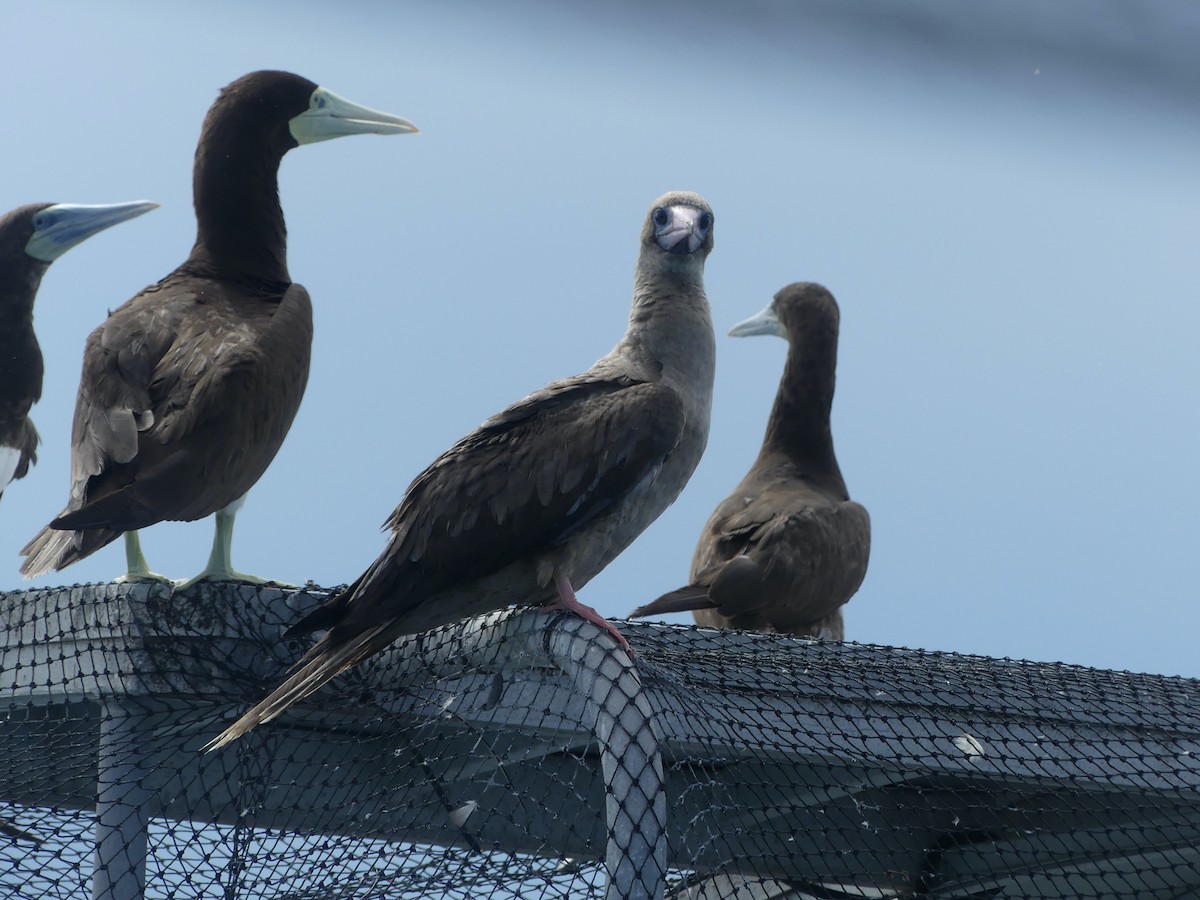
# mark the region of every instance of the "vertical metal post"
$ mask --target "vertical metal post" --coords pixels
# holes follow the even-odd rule
[[[437,641],[402,641],[390,648],[372,671],[387,674],[377,688],[389,692],[440,677],[453,677],[472,670],[497,671],[506,667],[553,666],[567,675],[575,692],[588,699],[583,725],[591,729],[599,746],[604,783],[607,836],[605,861],[608,878],[605,900],[661,900],[665,893],[668,849],[665,780],[655,708],[643,686],[634,661],[609,633],[572,613],[507,610],[470,619],[441,630]]]
[[[92,900],[141,900],[144,894],[148,837],[148,816],[147,803],[150,793],[144,786],[145,772],[140,750],[149,738],[146,733],[147,715],[123,705],[119,698],[110,697],[102,699],[97,778],[97,800]]]
[[[256,818],[263,807],[267,796],[271,762],[276,756],[272,749],[275,745],[269,733],[260,728],[239,740],[236,750],[236,792],[234,796],[237,804],[236,823],[228,834],[229,860],[226,870],[227,879],[223,889],[223,898],[236,898],[242,895],[242,882],[250,855]]]
[[[577,691],[588,697],[596,715],[594,730],[599,746],[606,793],[606,815],[608,827],[606,900],[658,900],[664,896],[667,861],[667,815],[664,773],[653,707],[643,689],[635,663],[610,635],[590,623],[573,616],[563,616],[547,629],[546,647],[550,657],[572,681]]]

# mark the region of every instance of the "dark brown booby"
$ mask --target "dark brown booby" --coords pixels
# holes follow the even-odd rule
[[[274,458],[300,405],[308,374],[312,335],[311,303],[304,287],[291,282],[286,262],[286,230],[278,196],[277,172],[284,153],[298,145],[358,133],[399,134],[417,131],[403,118],[358,106],[301,77],[286,72],[260,71],[244,76],[223,89],[205,119],[195,157],[193,188],[198,237],[188,258],[179,268],[117,309],[87,339],[73,428],[71,495],[66,509],[24,547],[26,577],[66,567],[125,534],[129,579],[157,579],[143,559],[135,530],[166,520],[194,520],[216,513],[216,534],[208,567],[194,579],[263,581],[234,571],[229,559],[234,516],[244,497]]]
[[[821,285],[797,282],[782,289],[763,312],[733,327],[731,336],[776,334],[789,342],[786,364],[759,455],[747,475],[711,516],[694,552],[689,585],[660,597],[630,614],[636,617],[691,610],[700,625],[842,639],[841,607],[854,595],[864,579],[869,558],[870,522],[866,508],[851,500],[835,456],[829,420],[835,382],[839,311],[833,296]]]
[[[84,240],[112,226],[157,208],[153,202],[136,201],[126,203],[93,205],[37,203],[25,205],[0,216],[0,496],[11,481],[24,477],[35,460],[39,437],[29,414],[32,407],[40,398],[43,378],[43,359],[33,328],[33,306],[42,278],[52,262]]]
[[[553,383],[515,403],[457,442],[414,480],[388,522],[392,535],[382,555],[347,590],[300,621],[288,635],[328,629],[280,686],[218,737],[211,746],[221,746],[268,720],[400,637],[518,603],[556,604],[605,622],[575,600],[574,593],[603,569],[673,502],[696,467],[707,441],[715,356],[709,308],[703,285],[703,265],[713,245],[713,215],[707,203],[697,194],[675,191],[657,199],[644,223],[627,332],[613,350],[582,374]]]

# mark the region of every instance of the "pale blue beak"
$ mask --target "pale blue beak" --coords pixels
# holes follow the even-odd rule
[[[757,314],[733,326],[728,333],[731,336],[739,337],[761,335],[774,335],[786,338],[786,333],[775,312],[774,301],[763,310]]]
[[[36,259],[46,262],[52,262],[73,247],[90,237],[112,226],[136,217],[157,208],[159,204],[148,201],[133,201],[124,203],[87,205],[77,204],[55,204],[42,209],[33,218],[34,231],[25,248],[26,253]]]
[[[322,87],[318,87],[312,92],[309,109],[290,120],[289,129],[296,142],[301,145],[348,135],[368,133],[383,134],[396,134],[417,133],[419,128],[404,118],[358,105]]]

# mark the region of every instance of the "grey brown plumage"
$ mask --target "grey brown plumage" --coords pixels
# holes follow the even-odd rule
[[[713,513],[700,537],[692,563],[690,583],[634,611],[632,618],[690,610],[701,625],[801,634],[838,639],[843,637],[841,606],[857,591],[866,574],[870,546],[870,518],[865,508],[850,498],[834,453],[830,419],[835,377],[839,314],[835,299],[820,285],[799,282],[781,290],[766,311],[734,328],[733,334],[778,333],[789,341],[788,357],[759,456],[746,476]]]
[[[174,274],[138,296],[156,307],[153,319],[114,315],[89,336],[73,429],[77,437],[72,462],[73,501],[83,504],[54,519],[51,528],[93,532],[101,547],[125,531],[143,528],[164,520],[194,521],[227,506],[249,490],[276,454],[299,407],[307,379],[312,335],[311,303],[304,288],[294,283],[278,294],[252,292],[214,280],[199,288],[192,276]],[[60,568],[77,560],[73,544],[55,567]]]
[[[198,234],[190,255],[177,269],[112,312],[87,339],[72,432],[72,484],[67,508],[23,548],[27,578],[72,564],[121,535],[166,520],[195,520],[217,512],[219,545],[222,511],[229,510],[254,485],[277,453],[298,409],[308,376],[313,330],[311,304],[305,288],[291,282],[286,259],[286,230],[278,196],[277,172],[284,153],[301,143],[361,132],[402,133],[416,130],[406,120],[352,105],[308,80],[289,73],[265,71],[244,76],[223,89],[204,120],[195,158],[193,189]]]
[[[157,207],[146,200],[128,203],[93,205],[42,203],[27,204],[0,216],[0,496],[10,481],[25,477],[35,462],[39,436],[29,414],[41,395],[44,370],[43,359],[34,329],[33,305],[43,277],[53,261],[72,247],[107,228]]]
[[[401,636],[512,604],[553,602],[558,578],[580,588],[604,568],[674,500],[698,463],[707,439],[715,352],[708,305],[702,279],[704,261],[712,247],[712,212],[700,196],[683,192],[664,195],[652,206],[643,229],[628,330],[615,349],[584,373],[551,384],[508,407],[452,446],[414,480],[387,524],[392,532],[385,552],[349,588],[297,624],[290,634],[328,629],[282,684],[213,742],[218,747],[274,716]]]

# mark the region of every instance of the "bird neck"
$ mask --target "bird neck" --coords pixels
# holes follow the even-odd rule
[[[278,195],[278,170],[283,154],[262,146],[234,140],[235,133],[202,135],[196,154],[193,182],[194,205],[197,219],[197,238],[186,267],[197,274],[284,286],[290,283],[286,259],[286,227]]]
[[[10,258],[0,269],[0,321],[6,328],[16,327],[24,321],[32,329],[32,310],[41,281],[50,264],[32,257],[19,249],[9,254],[4,254]]]
[[[660,368],[664,379],[692,385],[711,384],[715,373],[715,345],[710,310],[699,271],[682,267],[678,270],[659,271],[652,277],[636,276],[633,301],[626,333],[618,348],[647,366]]]
[[[844,494],[846,490],[835,456],[830,423],[830,416],[835,384],[836,346],[816,348],[791,342],[785,368],[770,416],[759,459],[784,457],[797,474],[827,483]]]
[[[50,264],[33,258],[19,251],[10,262],[0,268],[0,344],[5,348],[17,348],[31,341],[36,345],[33,335],[33,312],[34,302],[43,276]]]
[[[43,372],[43,360],[33,327],[33,300],[48,264],[32,261],[30,265],[15,264],[5,269],[0,277],[0,389],[0,393],[8,397],[37,399],[40,395]]]

